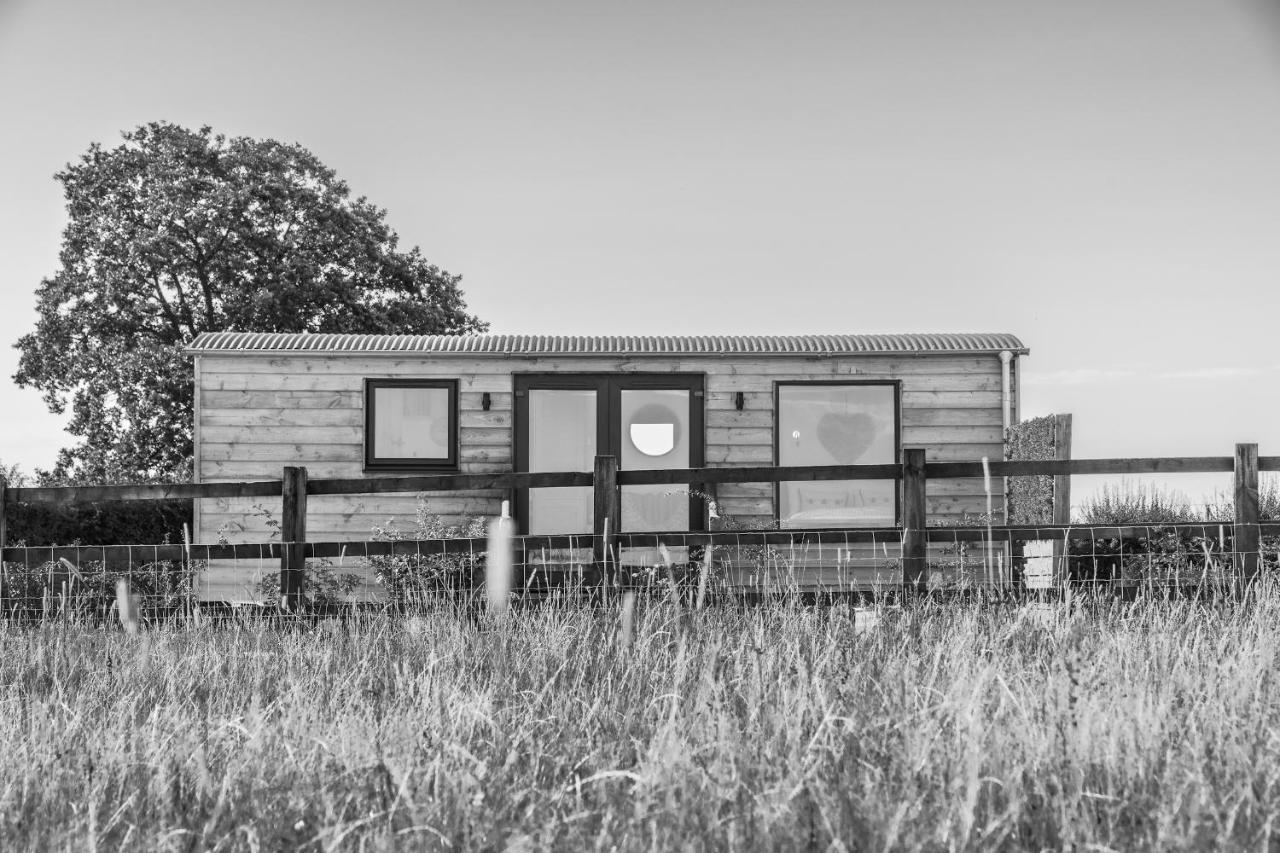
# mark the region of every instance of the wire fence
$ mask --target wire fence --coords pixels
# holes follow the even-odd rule
[[[1078,586],[1124,590],[1237,591],[1280,564],[1280,526],[1259,502],[1258,472],[1280,470],[1280,457],[1258,457],[1256,445],[1240,444],[1234,457],[1103,460],[926,462],[924,449],[905,449],[901,464],[796,468],[750,467],[622,471],[612,456],[598,456],[594,472],[520,473],[309,481],[305,468],[285,467],[281,481],[173,485],[0,489],[0,507],[26,500],[70,504],[94,500],[241,499],[277,494],[282,515],[238,534],[272,541],[169,545],[8,546],[0,557],[0,608],[6,616],[42,617],[70,613],[107,616],[122,580],[144,615],[162,616],[225,603],[274,607],[291,612],[349,606],[410,608],[442,599],[475,600],[501,586],[501,596],[523,602],[607,597],[617,592],[738,598],[783,596],[889,598],[919,594],[1048,595]],[[405,536],[387,524],[378,536],[350,536],[348,541],[307,541],[308,497],[430,491],[524,494],[536,489],[590,488],[592,533],[512,536],[506,531],[499,546],[478,533],[484,526],[430,523]],[[1112,525],[1058,523],[1039,525],[1005,523],[1007,479],[1038,475],[1227,470],[1235,473],[1232,520]],[[754,510],[747,526],[710,512],[708,531],[618,532],[635,486],[660,485],[691,495],[704,493],[707,485],[781,484],[826,480],[821,499],[797,518],[823,529],[784,527],[769,495],[744,504]],[[865,508],[837,497],[855,490],[829,487],[848,481],[886,481],[899,506],[890,514],[887,503],[873,514],[878,525],[897,520],[899,526],[865,527]],[[500,580],[493,575],[497,554],[504,568]],[[338,523],[319,512],[324,530]],[[488,508],[497,498],[475,499]]]
[[[115,611],[117,582],[126,581],[145,619],[238,606],[279,609],[282,561],[297,552],[304,567],[303,593],[308,611],[355,607],[410,610],[446,601],[479,602],[485,595],[493,544],[487,537],[468,537],[292,543],[7,547],[0,580],[0,603],[7,618],[46,618],[71,614],[106,620]],[[738,601],[795,596],[807,599],[895,600],[903,595],[903,530],[894,528],[826,530],[753,530],[510,537],[509,598],[517,604],[600,599],[626,592],[694,601]],[[934,595],[1054,596],[1068,589],[1089,588],[1123,593],[1230,594],[1242,588],[1246,557],[1254,556],[1261,574],[1280,572],[1280,523],[1263,523],[1257,552],[1237,551],[1231,524],[1203,523],[1072,526],[939,526],[927,528],[927,590]]]

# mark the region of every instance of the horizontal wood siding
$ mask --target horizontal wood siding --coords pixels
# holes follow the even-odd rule
[[[363,380],[375,378],[438,378],[459,380],[462,473],[490,473],[512,471],[513,374],[519,372],[690,372],[706,374],[705,414],[707,465],[774,465],[774,382],[847,379],[902,382],[902,440],[904,447],[926,447],[930,460],[953,461],[1003,458],[1000,363],[996,356],[952,356],[805,358],[564,358],[386,357],[330,354],[292,357],[203,355],[198,376],[198,477],[205,482],[275,478],[286,465],[305,465],[311,477],[363,477]],[[310,497],[307,534],[313,539],[364,539],[391,521],[402,533],[413,530],[419,495]],[[280,513],[279,499],[203,500],[197,512],[197,540],[242,542],[267,540]],[[930,522],[945,522],[985,512],[987,499],[981,480],[931,481],[928,494]],[[774,522],[772,485],[720,484],[716,496],[720,512],[748,525],[768,525]],[[454,523],[468,515],[496,515],[505,494],[491,491],[421,496],[428,511]],[[998,477],[992,503],[1004,507]],[[485,392],[492,398],[488,412],[481,406]],[[743,410],[736,409],[736,393],[743,393]]]

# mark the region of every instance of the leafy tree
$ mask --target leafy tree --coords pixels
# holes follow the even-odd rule
[[[63,235],[60,269],[37,288],[38,321],[35,331],[20,338],[17,384],[39,389],[52,412],[72,411],[68,431],[83,441],[62,451],[52,472],[38,472],[43,482],[88,482],[187,479],[192,457],[192,363],[181,350],[198,332],[234,329],[246,331],[451,334],[487,330],[487,325],[466,312],[458,278],[425,261],[417,248],[400,252],[396,233],[385,223],[385,213],[362,197],[351,199],[347,185],[302,146],[269,140],[226,137],[158,121],[124,134],[124,144],[108,151],[98,144],[55,176],[64,188],[70,218]]]

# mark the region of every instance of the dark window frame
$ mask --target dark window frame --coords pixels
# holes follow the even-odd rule
[[[513,459],[515,471],[528,471],[528,432],[529,427],[528,394],[529,390],[595,390],[597,394],[597,453],[621,453],[612,445],[615,438],[620,442],[620,390],[667,389],[690,391],[690,465],[694,468],[704,467],[706,448],[706,372],[684,372],[669,373],[589,372],[513,372]],[[708,528],[707,502],[690,494],[690,532],[703,531]],[[528,515],[528,489],[516,489],[513,498],[514,514],[519,534],[527,533]],[[691,490],[705,492],[705,484],[691,484]]]
[[[381,378],[365,378],[364,383],[365,428],[364,443],[364,472],[451,472],[459,470],[460,449],[459,410],[459,383],[457,379]],[[435,390],[443,389],[448,391],[449,433],[447,457],[435,459],[376,457],[374,447],[376,415],[375,394],[379,388],[399,388]]]
[[[902,439],[902,400],[903,380],[837,379],[824,380],[776,380],[773,384],[774,424],[773,457],[775,467],[781,467],[780,454],[781,424],[781,386],[873,386],[893,388],[895,463],[901,463],[903,450]],[[774,482],[773,495],[773,514],[775,525],[782,527],[780,494],[782,482]],[[902,490],[900,481],[894,487],[894,525],[900,525],[902,516]]]

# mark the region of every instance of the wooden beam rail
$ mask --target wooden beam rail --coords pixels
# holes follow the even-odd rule
[[[517,473],[432,475],[392,477],[309,479],[306,492],[310,495],[367,494],[594,485],[592,472]],[[238,497],[265,497],[281,495],[282,480],[223,483],[120,485],[76,487],[10,487],[3,491],[3,505],[26,502],[76,503],[121,500],[159,500]],[[776,467],[772,466],[722,467],[646,471],[618,470],[618,485],[703,483],[707,484],[826,480],[903,479],[901,464]],[[990,475],[1001,476],[1233,472],[1235,457],[1192,457],[1010,461],[989,461]],[[926,462],[924,473],[927,480],[983,477],[982,462]],[[1258,457],[1258,471],[1280,471],[1280,456]]]

